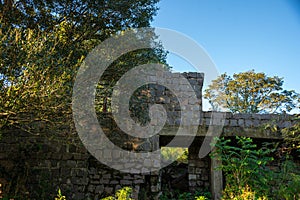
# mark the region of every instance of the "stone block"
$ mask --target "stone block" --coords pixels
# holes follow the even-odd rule
[[[201,174],[202,173],[202,169],[200,168],[196,168],[195,172],[196,170],[196,174]]]
[[[270,120],[272,116],[273,115],[267,114],[261,114],[258,116],[260,120]]]
[[[83,168],[81,169],[76,169],[76,176],[81,177],[85,177],[89,174],[88,173],[87,169]]]
[[[281,128],[287,128],[292,126],[292,125],[291,121],[285,121],[278,123],[278,127]]]
[[[95,191],[96,186],[94,185],[89,185],[88,188],[88,192],[92,192],[91,193]]]
[[[137,174],[141,172],[140,168],[142,167],[140,166],[136,168],[131,168],[130,171],[131,174]]]
[[[197,183],[196,181],[191,181],[190,179],[189,184],[189,186],[192,187],[196,187]]]
[[[94,175],[98,173],[97,172],[96,168],[90,168],[89,170],[88,168],[88,172],[90,175]]]
[[[62,154],[62,160],[68,160],[72,159],[73,155],[74,154],[69,153],[66,153]]]
[[[203,112],[203,117],[206,118],[210,118],[212,114],[212,112]]]
[[[112,159],[111,151],[110,150],[106,150],[106,148],[103,152],[103,157],[106,159]]]
[[[75,193],[74,195],[73,193],[72,199],[77,200],[83,200],[85,197],[84,193]]]
[[[208,126],[211,124],[211,118],[205,118],[205,125]]]
[[[132,180],[135,178],[129,175],[125,175],[123,178],[123,179]]]
[[[209,180],[208,175],[203,173],[201,177],[201,180],[205,180],[205,181]]]
[[[159,168],[161,165],[161,164],[160,160],[154,160],[153,165],[155,168]]]
[[[154,185],[156,186],[151,186],[151,192],[159,192],[160,190],[160,186],[158,185]]]
[[[122,185],[132,185],[133,181],[131,180],[121,180],[120,183]]]
[[[204,186],[204,182],[199,180],[200,181],[196,181],[197,188],[198,187],[203,187]]]
[[[112,194],[113,190],[113,187],[108,187],[107,185],[104,189],[105,192],[109,194]]]
[[[149,159],[145,159],[144,162],[144,167],[152,167],[152,165],[153,165],[151,160]]]
[[[105,174],[101,177],[105,179],[110,179],[111,178],[111,174]]]
[[[74,153],[73,155],[73,159],[76,160],[86,160],[88,157],[88,155],[84,154]]]
[[[238,126],[238,120],[234,119],[231,119],[230,122],[230,126],[235,126],[233,127]]]
[[[195,168],[190,166],[188,168],[188,173],[190,174],[194,174],[195,172]]]
[[[59,153],[52,153],[51,158],[52,159],[56,160],[60,160],[62,157],[63,156]]]
[[[245,122],[245,127],[252,127],[253,125],[253,121],[250,119],[246,119]]]
[[[90,178],[94,179],[100,179],[100,175],[95,175]]]
[[[228,119],[226,119],[224,125],[225,126],[229,126],[230,122],[230,120]]]
[[[205,166],[205,162],[202,160],[196,160],[196,166],[200,168],[206,167]],[[198,158],[198,155],[197,156]]]
[[[89,184],[98,185],[100,184],[100,180],[91,180],[89,183]]]
[[[65,162],[66,166],[67,167],[71,167],[75,168],[76,166],[76,161],[72,160],[68,160]]]
[[[144,179],[144,176],[136,174],[134,174],[134,179]]]
[[[255,127],[259,127],[261,124],[259,119],[254,119],[253,122],[253,126]]]
[[[61,176],[70,176],[71,174],[71,169],[69,168],[64,168],[64,167],[60,169],[61,173]]]
[[[124,166],[126,169],[129,169],[134,167],[135,165],[135,163],[125,163]]]
[[[109,181],[111,180],[107,179],[100,179],[100,184],[109,184]]]
[[[77,149],[75,145],[71,144],[70,144],[68,145],[67,146],[66,151],[69,153],[76,153],[76,149]]]
[[[245,125],[245,120],[243,119],[238,119],[238,126],[240,127],[244,127]]]
[[[97,194],[101,193],[99,194],[103,193],[104,189],[104,186],[102,185],[97,185],[95,189],[95,193]]]
[[[144,180],[142,179],[137,179],[133,180],[133,183],[136,184],[140,184],[144,183]]]
[[[115,180],[113,180],[109,182],[111,183],[109,184],[115,185],[119,184],[119,181]]]
[[[197,179],[197,175],[193,174],[189,174],[189,180],[196,180]]]
[[[77,161],[76,164],[77,169],[78,168],[82,168],[87,167],[87,162],[83,161]]]

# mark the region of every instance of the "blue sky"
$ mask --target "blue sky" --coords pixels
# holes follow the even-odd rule
[[[276,75],[285,79],[284,89],[294,89],[300,93],[300,1],[298,0],[203,0],[162,0],[158,5],[160,9],[152,22],[152,26],[172,29],[182,33],[192,38],[206,50],[216,65],[219,72],[231,74],[253,69],[257,72],[263,72],[270,76]],[[175,71],[196,71],[192,66],[182,59],[171,54],[168,57],[168,61]]]

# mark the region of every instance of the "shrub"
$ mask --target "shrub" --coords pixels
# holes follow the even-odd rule
[[[125,187],[117,191],[115,195],[114,196],[110,196],[102,199],[103,200],[132,200],[131,196],[132,192],[132,188],[128,187]]]
[[[183,163],[187,163],[188,161],[188,150],[187,148],[175,147],[162,147],[161,150],[161,155],[163,160],[177,160],[179,162]]]
[[[61,190],[62,189],[58,189],[57,197],[55,197],[55,200],[66,200],[66,197],[62,195]]]
[[[194,193],[189,192],[171,191],[165,192],[160,196],[160,200],[206,200],[211,199],[211,193],[205,190],[203,191],[197,191]]]
[[[290,200],[300,199],[300,171],[292,160],[288,159],[283,162],[279,165],[280,170],[276,171],[271,171],[269,174],[268,179],[270,184],[269,195],[271,198],[276,199],[285,199]]]
[[[275,152],[275,148],[270,148],[270,144],[264,144],[262,148],[258,148],[253,142],[251,138],[241,137],[236,137],[237,144],[232,145],[230,139],[221,138],[216,140],[216,150],[210,155],[222,161],[222,164],[218,170],[223,170],[226,181],[225,189],[223,191],[223,199],[228,199],[241,200],[245,199],[258,200],[272,199],[276,200],[279,199],[294,200],[300,198],[299,192],[300,190],[300,171],[292,160],[286,154],[285,156],[287,159],[283,162],[279,164],[279,170],[271,170],[268,166],[273,159],[270,155],[273,152]]]
[[[268,182],[266,176],[265,178],[267,167],[266,169],[266,165],[274,158],[268,156],[272,150],[266,147],[257,149],[257,145],[253,143],[252,138],[240,137],[236,137],[237,144],[233,145],[230,144],[231,140],[223,138],[217,139],[216,146],[216,150],[211,156],[221,160],[223,165],[218,169],[223,171],[226,178],[226,188],[224,191],[224,197],[228,197],[231,194],[240,194],[243,189],[250,187],[258,193],[263,195],[268,187]]]

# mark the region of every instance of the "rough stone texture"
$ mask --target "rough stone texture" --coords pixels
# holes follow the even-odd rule
[[[17,184],[21,185],[20,192],[27,195],[31,199],[53,199],[59,187],[69,199],[74,199],[101,198],[110,195],[119,189],[125,186],[129,186],[133,188],[135,197],[139,193],[139,189],[147,184],[157,187],[157,181],[153,184],[147,182],[146,177],[151,175],[124,173],[118,171],[110,168],[102,164],[94,158],[79,144],[65,144],[62,137],[60,141],[49,140],[46,138],[43,139],[29,135],[25,137],[20,137],[10,132],[3,134],[3,138],[0,142],[1,152],[7,156],[0,158],[0,183],[2,186],[3,195],[14,192]]]
[[[44,137],[27,134],[19,130],[5,130],[0,141],[0,190],[3,194],[14,193],[17,189],[23,196],[33,199],[53,199],[59,187],[69,199],[99,199],[108,195],[125,186],[133,187],[134,199],[138,198],[140,191],[145,190],[150,193],[158,193],[161,188],[161,172],[142,173],[150,166],[160,169],[160,156],[153,160],[147,157],[140,159],[140,163],[132,163],[125,159],[125,154],[105,149],[97,152],[100,157],[111,161],[112,165],[109,167],[96,160],[85,148],[76,135],[70,141],[63,137],[50,139]],[[150,97],[145,103],[162,105],[166,110],[168,115],[166,124],[157,136],[144,139],[131,136],[123,133],[109,114],[105,113],[100,120],[100,124],[107,137],[116,145],[128,151],[143,152],[154,151],[168,144],[176,134],[181,121],[181,109],[191,109],[191,106],[199,106],[201,119],[188,123],[179,137],[182,141],[174,146],[189,147],[188,176],[188,186],[191,191],[214,187],[211,183],[212,174],[211,161],[209,155],[199,160],[198,153],[204,137],[207,133],[209,126],[222,131],[223,136],[233,136],[238,135],[266,139],[281,139],[280,129],[289,127],[296,123],[290,115],[272,115],[217,113],[202,112],[202,87],[204,75],[200,73],[183,73],[182,75],[187,78],[195,91],[198,101],[190,98],[193,94],[189,94],[183,97],[183,108],[180,105],[175,95],[164,86],[149,86]],[[188,139],[194,137],[189,134],[194,127],[198,129],[197,136],[192,145],[188,146]],[[270,122],[278,127],[276,133],[264,126]],[[132,170],[128,174],[112,169],[115,166]],[[179,91],[185,91],[187,86],[179,83]],[[174,79],[166,80],[174,84],[178,84],[178,80]],[[215,181],[213,185],[219,184]],[[180,74],[175,74],[177,78]]]
[[[207,135],[208,129],[210,126],[215,127],[220,127],[222,130],[222,136],[244,136],[256,138],[275,139],[282,139],[281,132],[282,128],[287,128],[292,126],[296,123],[295,116],[291,115],[269,114],[270,115],[264,114],[261,115],[257,114],[236,114],[220,112],[206,111],[202,113],[202,119],[200,125],[196,127],[198,128],[197,136],[203,137]],[[177,127],[168,125],[161,130],[160,135],[163,136],[174,136],[177,132]],[[268,125],[277,127],[276,131],[272,129]],[[189,128],[192,128],[194,126],[190,126],[186,129],[189,133]],[[183,133],[182,135],[188,135],[188,133]]]
[[[210,184],[210,180],[209,182],[210,176],[210,171],[209,167],[210,165],[210,159],[208,155],[204,158],[200,159],[198,155],[200,147],[200,145],[196,145],[194,142],[189,148],[188,166],[188,170],[189,176],[188,174],[189,183],[189,187],[190,191],[209,190]]]

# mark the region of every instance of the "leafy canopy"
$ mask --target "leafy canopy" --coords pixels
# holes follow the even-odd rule
[[[156,4],[159,0],[143,0],[139,1],[127,0],[118,0],[114,1],[106,0],[99,1],[83,0],[74,0],[34,1],[30,0],[22,1],[0,1],[0,133],[4,127],[11,126],[21,128],[29,132],[39,132],[56,133],[55,128],[70,134],[72,125],[71,104],[72,86],[78,69],[85,57],[94,47],[113,34],[119,33],[128,28],[148,27],[157,10]],[[130,53],[112,64],[103,81],[109,84],[116,82],[121,73],[128,71],[133,66],[153,60],[161,62],[165,59],[165,52],[157,49],[150,49]]]
[[[256,73],[254,70],[235,74],[231,77],[225,73],[221,75],[215,80],[212,83],[205,91],[204,98],[208,99],[214,111],[224,107],[234,113],[275,113],[279,112],[290,111],[297,106],[297,100],[299,104],[300,95],[293,90],[283,90],[283,79],[276,76],[272,77],[267,76],[265,73]]]

